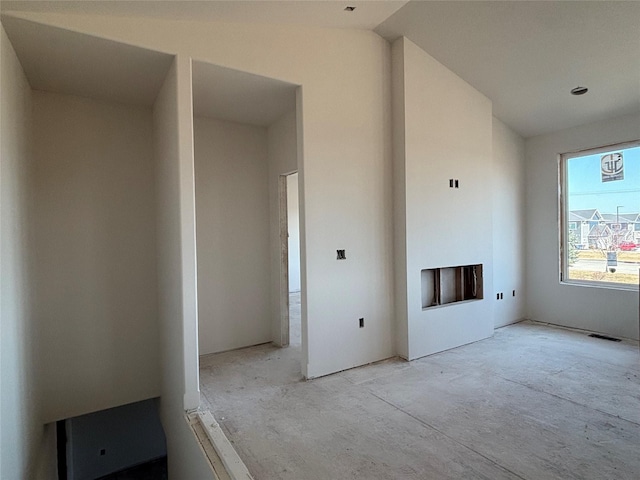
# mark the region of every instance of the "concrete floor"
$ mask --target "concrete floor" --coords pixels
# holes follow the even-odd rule
[[[200,370],[203,399],[225,431],[256,480],[277,479],[491,479],[640,479],[640,356],[637,344],[588,338],[584,333],[525,322],[497,330],[493,338],[407,363],[396,358],[306,382],[300,378],[300,343],[281,349],[266,345],[202,357]]]

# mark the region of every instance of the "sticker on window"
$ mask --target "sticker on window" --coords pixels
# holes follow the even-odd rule
[[[624,173],[623,154],[620,152],[603,155],[601,158],[601,168],[602,182],[608,182],[622,180],[624,179]]]

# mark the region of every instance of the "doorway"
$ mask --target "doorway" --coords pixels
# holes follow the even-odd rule
[[[298,173],[294,172],[286,175],[281,175],[279,188],[280,204],[281,272],[281,346],[301,346],[301,307],[300,242]]]

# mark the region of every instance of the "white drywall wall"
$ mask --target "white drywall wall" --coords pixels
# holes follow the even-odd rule
[[[0,30],[0,50],[1,71],[0,84],[1,109],[0,126],[0,365],[0,418],[2,422],[0,430],[0,478],[29,478],[33,475],[32,462],[42,434],[37,428],[39,414],[34,393],[34,354],[32,317],[29,306],[29,260],[27,214],[29,203],[28,189],[30,161],[31,90],[19,62],[3,28]]]
[[[270,261],[267,129],[198,116],[194,121],[194,137],[196,196],[196,228],[197,234],[199,347],[201,355],[264,343],[271,341],[270,290]]]
[[[525,183],[524,140],[500,120],[493,116],[493,166],[492,170],[493,250],[493,284],[495,292],[503,292],[504,299],[494,303],[494,326],[499,327],[524,319],[526,310],[526,300],[524,279],[526,246],[525,227]],[[513,297],[513,289],[517,294]]]
[[[35,291],[34,314],[37,321],[40,357],[39,380],[44,398],[43,413],[46,423],[159,395],[159,364],[157,311],[154,173],[152,158],[152,126],[150,109],[102,103],[81,97],[33,91],[34,213],[33,229],[35,241]]]
[[[391,55],[392,59],[391,66],[391,87],[393,146],[393,203],[394,261],[395,342],[396,353],[405,359],[409,358],[408,344],[409,324],[407,297],[408,280],[407,273],[407,229],[406,206],[406,170],[405,166],[406,150],[405,125],[406,120],[405,103],[405,70],[404,39],[393,42]]]
[[[195,210],[192,137],[192,109],[190,72],[191,64],[189,59],[176,57],[153,107],[153,141],[156,178],[158,294],[159,304],[161,367],[162,372],[160,410],[161,418],[166,435],[170,478],[190,480],[203,480],[214,477],[195,436],[186,421],[185,410],[199,407],[198,371],[197,367],[198,349],[196,332],[197,322],[195,251]]]
[[[281,259],[282,254],[280,232],[280,176],[290,174],[298,169],[296,111],[290,111],[268,127],[268,163],[269,167],[268,176],[270,228],[270,262],[271,282],[270,291],[271,305],[272,339],[276,345],[282,345],[287,337],[284,332],[283,319],[286,314],[281,307],[281,294],[286,287],[283,282],[284,276],[283,267]]]
[[[558,170],[559,154],[635,140],[640,137],[640,115],[621,117],[564,130],[551,134],[530,138],[525,141],[526,160],[527,248],[526,279],[528,314],[530,319],[566,326],[601,332],[611,335],[638,339],[638,291],[561,284],[559,278],[559,245]]]
[[[56,438],[56,423],[43,424],[41,412],[42,403],[36,372],[39,359],[35,341],[37,331],[32,312],[32,287],[33,249],[28,225],[33,206],[31,190],[32,162],[31,148],[32,94],[19,62],[3,28],[0,30],[0,86],[1,110],[0,131],[0,333],[0,478],[57,479]]]
[[[407,303],[407,347],[399,349],[411,359],[488,337],[493,333],[492,276],[492,195],[486,189],[491,183],[492,157],[492,114],[489,100],[406,38],[400,38],[394,43],[393,55],[403,55],[403,60],[394,60],[394,65],[403,67],[404,77],[395,72],[393,102],[404,102],[403,106],[396,106],[393,112],[404,112],[404,155],[393,159],[404,164],[396,167],[397,174],[404,170],[404,190],[401,181],[397,181],[398,188],[394,193],[397,208],[405,207],[406,253],[405,272],[407,288],[396,301]],[[421,269],[483,264],[484,299],[422,310],[421,295]],[[449,188],[449,178],[459,179],[460,189]],[[397,251],[397,262],[403,262],[404,253],[401,244]],[[401,128],[401,120],[396,120],[395,128]],[[396,153],[403,153],[399,147]]]
[[[386,41],[371,31],[310,28],[305,27],[216,23],[213,29],[211,23],[154,19],[28,13],[24,17],[130,44],[191,57],[207,62],[279,79],[301,86],[303,152],[300,169],[304,194],[301,202],[302,254],[306,270],[303,274],[303,331],[308,337],[308,351],[303,353],[304,373],[311,377],[319,376],[392,356],[395,352],[393,328],[392,220],[390,107],[390,47]],[[346,249],[347,261],[336,261],[336,249]],[[196,328],[194,315],[184,327],[190,331]],[[366,317],[365,329],[358,328],[359,317]],[[191,335],[187,345],[197,343]],[[189,352],[198,350],[193,344]]]
[[[299,226],[299,205],[298,182],[298,174],[296,173],[291,175],[287,176],[287,206],[288,228],[288,252],[289,292],[300,292],[300,249]]]
[[[155,400],[146,400],[69,419],[66,423],[67,445],[67,454],[71,461],[67,466],[69,480],[93,479],[162,457],[166,455],[165,436],[159,419]]]

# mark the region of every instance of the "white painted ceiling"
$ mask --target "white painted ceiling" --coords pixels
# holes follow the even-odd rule
[[[34,0],[10,1],[2,0],[2,11],[25,11],[63,13],[110,15],[119,16],[139,16],[188,20],[254,23],[293,24],[311,26],[343,28],[373,29],[409,1],[407,0],[292,0],[287,1],[271,0],[207,0],[203,1],[181,0],[162,1],[154,0],[122,0],[118,1],[84,0],[69,1],[59,0],[40,1]],[[344,11],[345,6],[356,6],[353,12]]]
[[[474,1],[420,2],[412,1],[376,28],[376,32],[389,39],[404,35],[492,100],[495,115],[525,137],[529,137],[599,120],[640,112],[640,2],[542,1],[479,2]],[[588,86],[589,92],[582,96],[573,96],[568,92],[576,86]]]
[[[27,11],[173,18],[209,21],[247,22],[373,29],[390,41],[403,34],[491,99],[495,115],[525,137],[529,137],[586,123],[640,111],[640,2],[542,1],[416,1],[331,0],[311,1],[213,1],[195,2],[187,0],[161,1],[4,1],[0,3],[2,11]],[[588,94],[578,97],[569,95],[569,89],[586,85],[590,90]],[[346,5],[356,5],[356,10],[350,13],[343,11]]]
[[[148,107],[152,106],[173,60],[173,56],[40,24],[16,18],[3,16],[2,23],[21,63],[32,89],[84,96],[126,104],[140,105]]]
[[[194,61],[192,67],[194,115],[220,119],[240,123],[244,123],[265,127],[270,125],[288,111],[295,110],[296,102],[296,85],[273,79],[202,62]]]
[[[33,89],[88,97],[125,104],[152,107],[173,60],[173,56],[14,17],[3,15],[2,23],[20,60],[28,80]],[[296,100],[296,85],[273,79],[201,62],[193,61],[193,98],[195,115],[260,126],[269,126],[289,110],[295,110]]]

